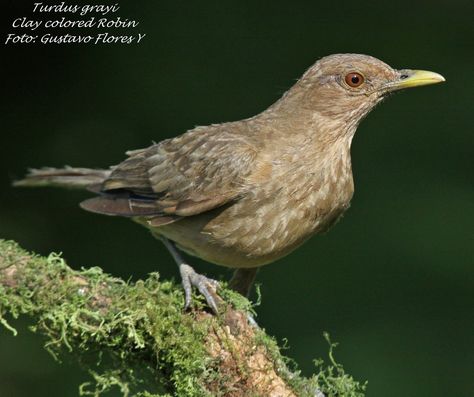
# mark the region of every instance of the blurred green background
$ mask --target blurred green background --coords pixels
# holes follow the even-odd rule
[[[297,361],[305,374],[313,373],[312,359],[328,353],[322,332],[327,330],[340,345],[335,354],[353,376],[369,382],[367,396],[467,397],[474,395],[474,247],[473,123],[474,5],[473,1],[333,1],[160,1],[121,2],[120,16],[141,22],[135,31],[148,34],[140,45],[1,45],[2,107],[0,174],[0,238],[14,239],[26,248],[43,254],[60,250],[73,267],[98,265],[117,276],[136,279],[158,269],[164,278],[178,277],[175,264],[162,246],[144,229],[126,220],[93,215],[80,210],[77,205],[88,193],[43,189],[34,190],[12,189],[10,181],[23,175],[27,167],[64,166],[105,167],[123,160],[125,152],[181,133],[197,125],[236,120],[256,114],[275,101],[318,58],[338,51],[373,54],[396,68],[429,69],[445,75],[447,84],[407,91],[388,100],[362,123],[354,140],[352,153],[356,192],[349,213],[327,235],[315,237],[290,256],[262,270],[259,275],[264,300],[258,310],[258,322],[279,339],[288,338],[290,347],[286,353]],[[22,320],[18,338],[0,328],[0,396],[75,396],[78,384],[89,377],[73,363],[58,364],[41,348],[41,338],[28,332]],[[32,2],[3,2],[3,30],[9,32],[13,17],[31,15]],[[193,259],[198,269],[215,277],[230,277],[230,271]]]

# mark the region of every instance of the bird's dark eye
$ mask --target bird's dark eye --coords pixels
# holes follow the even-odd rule
[[[364,78],[360,73],[354,72],[350,72],[352,73],[348,73],[345,77],[345,81],[350,87],[354,87],[354,88],[358,87],[363,84],[364,80]]]

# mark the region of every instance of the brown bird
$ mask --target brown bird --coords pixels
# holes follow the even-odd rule
[[[313,235],[327,230],[348,208],[354,189],[351,166],[350,145],[358,124],[375,105],[395,90],[443,82],[444,78],[436,73],[418,70],[396,70],[376,58],[357,54],[336,54],[320,59],[275,103],[256,116],[243,120],[195,128],[177,137],[159,142],[147,148],[127,152],[128,158],[107,170],[75,168],[33,170],[15,185],[27,186],[48,185],[87,188],[99,195],[81,203],[82,208],[96,213],[128,217],[148,228],[156,238],[162,240],[178,264],[185,292],[185,308],[191,304],[191,286],[197,287],[214,312],[218,311],[217,282],[198,274],[182,258],[176,248],[213,263],[236,269],[230,285],[246,296],[254,280],[257,269],[288,254]]]

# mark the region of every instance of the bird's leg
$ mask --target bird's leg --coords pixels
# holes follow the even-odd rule
[[[196,287],[206,300],[207,303],[214,313],[218,314],[218,303],[222,299],[217,295],[216,291],[220,284],[215,280],[206,277],[198,273],[190,266],[186,263],[177,249],[174,243],[161,235],[160,238],[173,257],[179,268],[180,273],[185,294],[185,309],[187,309],[191,306],[192,294],[192,286]]]
[[[258,268],[240,268],[235,270],[231,279],[229,282],[229,287],[235,291],[248,298],[252,287],[255,280]],[[247,318],[250,324],[255,328],[259,328],[258,324],[252,314],[249,311],[247,314]]]
[[[229,283],[229,287],[235,291],[246,297],[248,297],[256,277],[257,271],[258,273],[258,268],[240,268],[235,270],[231,279]]]

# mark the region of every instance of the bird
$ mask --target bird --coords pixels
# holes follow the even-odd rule
[[[334,54],[319,59],[274,103],[257,115],[242,120],[195,127],[176,137],[164,140],[142,149],[128,151],[124,161],[107,169],[76,168],[72,167],[30,169],[24,179],[15,182],[15,186],[55,186],[87,189],[96,195],[80,203],[83,209],[99,214],[126,217],[149,229],[154,237],[162,241],[178,265],[184,290],[186,310],[192,303],[192,289],[197,288],[213,312],[218,313],[221,300],[218,293],[220,283],[197,272],[181,255],[181,251],[212,263],[235,269],[229,286],[246,297],[250,292],[258,269],[287,255],[313,236],[327,231],[349,207],[354,190],[350,148],[357,126],[373,108],[393,92],[408,88],[444,82],[443,75],[425,70],[395,69],[375,57],[359,54]]]

